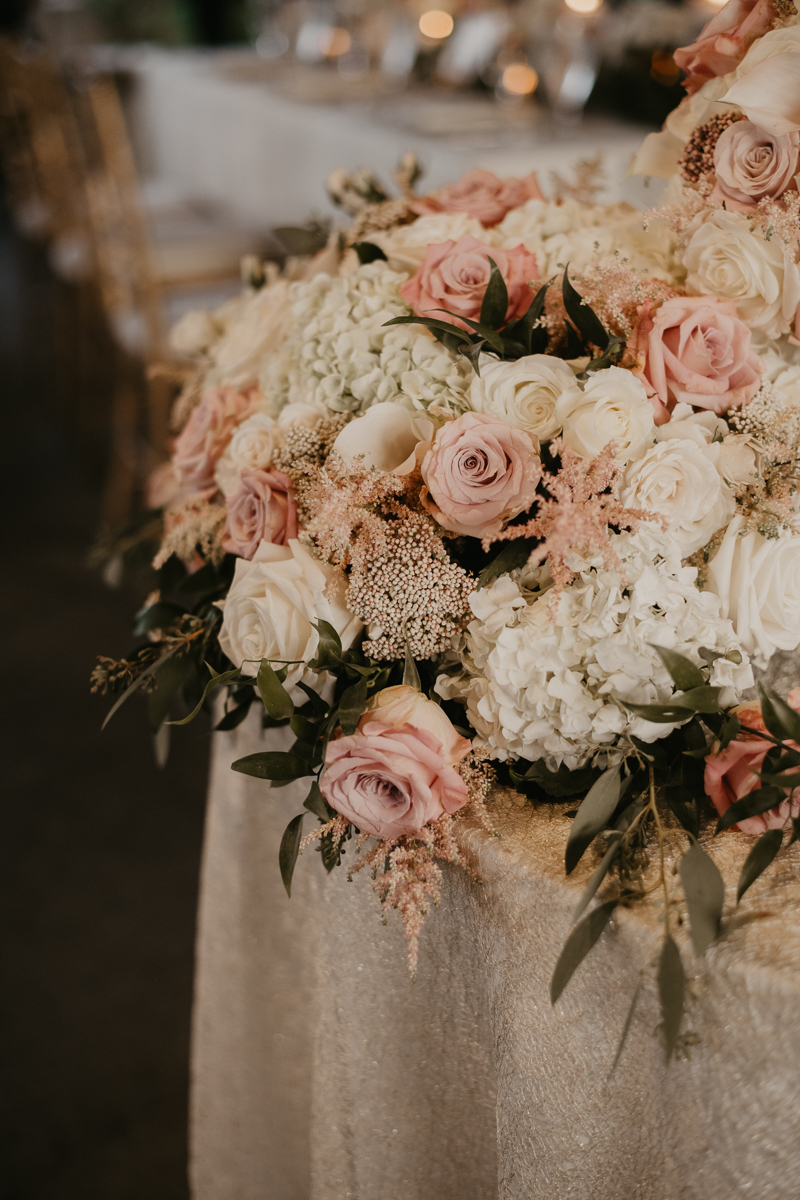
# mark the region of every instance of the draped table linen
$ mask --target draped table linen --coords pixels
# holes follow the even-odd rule
[[[785,1200],[800,1194],[799,1085],[800,849],[785,851],[734,913],[735,881],[753,839],[733,832],[718,838],[713,851],[726,879],[729,934],[698,961],[687,944],[685,913],[674,909],[673,926],[690,980],[684,1056],[665,1067],[655,983],[649,973],[620,1064],[611,1081],[608,1075],[640,971],[660,947],[660,894],[632,910],[618,909],[608,928],[555,1007],[549,1002],[549,977],[571,925],[571,913],[596,861],[591,852],[568,881],[562,871],[570,804],[532,806],[499,788],[490,803],[499,838],[466,821],[460,839],[482,882],[446,866],[442,905],[429,916],[422,933],[417,979],[410,981],[399,918],[393,913],[384,927],[367,871],[349,881],[342,867],[327,876],[313,848],[298,860],[290,900],[281,883],[276,854],[284,827],[302,807],[307,781],[277,789],[228,769],[233,758],[289,744],[284,731],[262,732],[253,713],[235,733],[215,734],[200,904],[192,1063],[191,1176],[194,1200],[601,1200]],[[668,833],[670,854],[687,843],[675,828]]]

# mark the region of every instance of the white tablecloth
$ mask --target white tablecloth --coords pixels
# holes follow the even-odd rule
[[[657,192],[645,190],[642,179],[623,179],[646,130],[610,118],[556,126],[545,112],[532,124],[497,121],[491,101],[439,93],[403,95],[335,104],[305,103],[287,96],[285,85],[258,76],[265,68],[254,55],[145,48],[117,51],[109,61],[132,71],[135,85],[131,104],[143,172],[167,190],[223,207],[243,225],[256,229],[305,221],[312,212],[333,213],[325,191],[325,180],[333,168],[372,167],[389,185],[392,171],[404,151],[414,150],[426,168],[424,188],[439,187],[478,165],[505,176],[536,170],[546,194],[550,189],[550,170],[567,171],[579,159],[603,154],[606,183],[602,202],[625,199],[643,208],[655,202]]]
[[[397,914],[383,927],[369,879],[340,870],[327,877],[313,850],[298,861],[291,901],[282,890],[276,854],[284,825],[302,808],[303,784],[275,790],[228,769],[232,758],[282,744],[282,734],[261,734],[252,716],[235,733],[215,736],[200,909],[193,1053],[191,1175],[194,1200],[635,1200],[788,1200],[800,1194],[800,1032],[796,1021],[800,996],[800,846],[784,853],[741,906],[748,919],[699,961],[682,942],[692,995],[684,1026],[700,1038],[690,1058],[665,1067],[656,1029],[660,1015],[652,981],[645,989],[618,1072],[606,1080],[641,966],[658,945],[658,902],[617,915],[554,1009],[549,1003],[548,982],[591,860],[564,880],[565,805],[526,806],[510,792],[496,796],[497,839],[473,828],[464,839],[484,882],[478,887],[448,868],[442,904],[423,930],[417,982],[410,983]],[[719,838],[714,852],[729,884],[728,899],[752,839],[733,833]]]

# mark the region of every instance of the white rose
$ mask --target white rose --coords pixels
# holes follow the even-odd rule
[[[688,439],[673,439],[661,442],[646,453],[642,459],[631,464],[626,473],[621,499],[626,506],[659,513],[668,520],[670,533],[678,544],[683,557],[687,557],[706,544],[715,532],[729,521],[735,510],[733,497],[718,471],[719,443],[703,447]]]
[[[668,422],[656,429],[656,441],[678,439],[691,440],[702,447],[710,444],[716,433],[723,437],[728,433],[728,425],[723,419],[711,411],[707,410],[696,412],[688,404],[680,403],[675,406]]]
[[[567,445],[583,458],[596,458],[609,442],[614,441],[616,461],[623,463],[638,459],[652,442],[655,434],[654,412],[642,382],[628,371],[615,366],[595,373],[577,394],[566,393],[557,401],[555,415],[563,428],[562,438]]]
[[[571,369],[566,363],[551,356],[540,354],[523,357],[513,362],[501,362],[487,355],[480,356],[480,376],[475,378],[470,386],[469,399],[473,410],[497,416],[508,423],[537,437],[541,441],[547,441],[560,431],[561,425],[556,415],[556,403],[563,395],[573,402],[580,401],[581,393]]]
[[[719,445],[718,469],[725,480],[735,486],[746,486],[755,482],[758,476],[759,461],[760,457],[757,444],[751,438],[748,433],[742,434],[727,434]]]
[[[757,665],[764,666],[776,649],[791,651],[800,646],[800,536],[786,533],[777,538],[766,538],[755,531],[744,533],[742,517],[736,516],[731,522],[718,551],[709,565],[707,588],[720,598],[722,614],[730,619],[744,648],[755,657]]]
[[[485,244],[495,244],[488,235],[492,232],[486,230],[478,220],[463,212],[434,214],[423,216],[410,224],[399,226],[386,233],[371,233],[368,239],[381,247],[387,256],[389,266],[392,270],[414,275],[425,258],[427,246],[441,244],[449,240],[458,241],[462,236],[472,235]]]
[[[256,413],[244,421],[235,431],[225,452],[218,461],[215,472],[215,482],[226,497],[232,496],[240,488],[242,471],[264,470],[269,466],[278,443],[276,422],[265,413]]]
[[[179,355],[191,358],[202,356],[219,338],[222,332],[221,328],[208,311],[197,309],[185,313],[172,328],[169,334],[169,347]]]
[[[701,295],[713,294],[735,302],[740,316],[751,328],[767,338],[775,338],[791,329],[800,298],[800,274],[788,247],[776,236],[769,241],[750,231],[749,222],[743,214],[716,210],[698,225],[684,253],[684,264],[687,270],[686,288],[690,294]]]
[[[800,27],[794,26],[768,32],[753,44],[733,74],[734,82],[723,98],[726,102],[739,106],[750,121],[777,137],[800,130]]]
[[[281,347],[292,328],[294,320],[290,299],[289,282],[280,280],[246,298],[223,337],[212,347],[211,354],[213,365],[208,382],[212,384],[225,384],[241,390],[253,385],[258,379],[260,365],[265,356]]]
[[[323,417],[327,416],[328,412],[322,405],[299,401],[295,401],[284,406],[278,415],[277,422],[279,429],[284,430],[293,425],[299,425],[305,428],[314,429]]]
[[[264,657],[274,663],[291,662],[286,680],[290,691],[298,681],[315,676],[303,665],[316,655],[319,638],[312,622],[326,620],[338,631],[345,649],[350,647],[362,628],[361,622],[348,611],[341,595],[329,599],[326,588],[335,572],[334,568],[317,560],[296,540],[292,539],[285,547],[262,542],[252,561],[237,558],[234,579],[226,600],[217,603],[224,615],[219,638],[221,647],[232,663],[246,675],[255,676]]]
[[[381,471],[404,475],[413,470],[416,464],[415,450],[418,444],[431,440],[434,430],[434,421],[420,413],[410,411],[404,405],[391,401],[373,405],[343,428],[333,443],[333,448],[348,464],[360,457],[361,465],[375,468]]]

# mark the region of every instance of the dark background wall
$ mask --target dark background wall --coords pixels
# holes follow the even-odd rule
[[[129,618],[142,599],[126,590],[110,591],[84,564],[97,522],[103,455],[82,461],[70,437],[68,417],[61,402],[64,337],[74,316],[75,290],[53,281],[40,248],[15,238],[4,216],[0,230],[0,523],[0,812],[0,970],[0,1198],[12,1200],[175,1200],[186,1197],[186,1120],[193,944],[208,745],[207,727],[178,731],[166,770],[156,770],[142,708],[135,699],[100,733],[108,701],[89,694],[89,675],[97,652],[119,657],[130,647]],[[109,346],[100,337],[95,344],[100,368]]]

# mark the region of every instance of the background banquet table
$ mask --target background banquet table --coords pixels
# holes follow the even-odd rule
[[[557,122],[542,109],[504,109],[491,99],[435,92],[365,93],[331,103],[331,95],[319,91],[317,76],[296,71],[282,76],[249,51],[166,50],[155,47],[107,47],[96,50],[97,64],[127,72],[132,80],[129,105],[142,171],[155,186],[221,208],[246,227],[255,229],[305,221],[311,213],[334,213],[325,191],[326,176],[335,168],[371,167],[388,183],[401,154],[412,149],[427,169],[422,188],[437,188],[478,164],[504,177],[538,170],[545,193],[551,192],[549,171],[567,172],[574,162],[602,153],[605,174],[604,203],[624,199],[642,208],[656,201],[658,184],[648,190],[641,179],[625,179],[626,170],[646,130],[612,118],[594,118],[581,122]]]
[[[612,1080],[607,1077],[640,970],[659,945],[658,902],[617,915],[554,1009],[548,999],[549,976],[570,926],[571,910],[593,866],[590,857],[567,882],[562,874],[569,804],[530,806],[513,793],[498,791],[491,804],[499,838],[467,825],[461,839],[483,882],[447,868],[443,900],[423,929],[418,977],[411,983],[397,914],[383,927],[369,879],[340,870],[327,877],[312,849],[298,861],[291,901],[282,890],[276,852],[286,822],[300,810],[306,789],[302,782],[277,790],[228,769],[235,757],[285,744],[283,731],[262,733],[252,715],[237,732],[215,735],[202,879],[194,1027],[191,1174],[194,1200],[489,1200],[565,1200],[728,1200],[741,1196],[783,1200],[797,1193],[800,1152],[796,1136],[800,1047],[796,1024],[800,959],[800,847],[794,845],[754,887],[724,939],[697,961],[679,932],[692,995],[684,1022],[690,1056],[665,1067],[654,983],[645,986],[623,1058]],[[730,832],[714,848],[728,885],[729,919],[735,880],[753,839]]]

